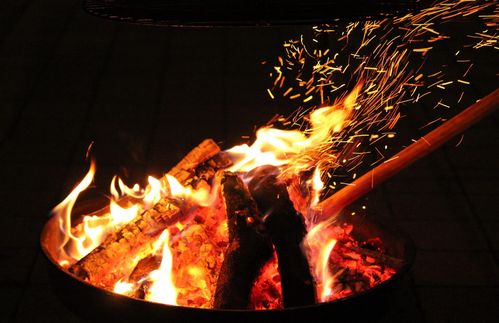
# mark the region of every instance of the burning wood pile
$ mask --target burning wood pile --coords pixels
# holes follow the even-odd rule
[[[350,235],[351,226],[344,227],[341,223],[329,226],[324,232],[318,228],[308,232],[305,216],[297,210],[310,196],[296,196],[298,191],[289,189],[290,183],[280,178],[281,172],[277,166],[259,166],[248,172],[233,172],[228,170],[234,165],[229,153],[221,151],[213,140],[207,139],[195,148],[162,178],[157,180],[158,194],[152,198],[154,181],[150,184],[149,195],[143,192],[141,196],[120,181],[121,188],[129,194],[117,197],[110,207],[97,211],[72,228],[61,250],[60,264],[78,277],[96,286],[133,297],[162,303],[188,306],[229,309],[269,309],[307,305],[338,298],[368,289],[392,276],[398,264],[384,261],[382,242],[358,244]],[[129,222],[107,229],[108,233],[94,241],[95,248],[83,248],[91,239],[92,228],[100,227],[116,209],[124,213],[134,209],[136,214]],[[55,210],[68,212],[67,205],[61,205]],[[141,197],[142,210],[138,212],[137,203]],[[93,176],[94,168],[93,164],[89,177]],[[72,260],[67,259],[76,254],[80,253]],[[334,266],[328,262],[334,257]],[[61,225],[67,219],[60,218]]]
[[[117,293],[154,302],[193,307],[231,309],[275,309],[307,305],[339,299],[365,291],[390,278],[403,266],[403,260],[388,254],[383,240],[376,238],[360,241],[351,236],[353,226],[336,218],[340,210],[411,163],[427,154],[497,108],[499,92],[497,90],[396,155],[392,162],[381,164],[329,198],[319,202],[319,194],[323,187],[319,168],[299,172],[278,160],[274,150],[271,157],[240,155],[240,150],[252,150],[248,146],[222,151],[212,139],[205,140],[159,180],[149,176],[149,185],[144,189],[126,186],[121,179],[114,179],[111,188],[112,198],[109,206],[86,216],[72,216],[72,208],[79,194],[89,186],[95,172],[94,162],[83,180],[54,211],[59,228],[58,248],[55,258],[61,267],[91,284]],[[306,140],[317,134],[312,133]]]

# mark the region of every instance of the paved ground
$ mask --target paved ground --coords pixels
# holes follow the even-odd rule
[[[131,181],[142,179],[147,173],[160,174],[205,137],[215,138],[228,147],[238,142],[241,135],[251,135],[255,125],[262,124],[277,112],[286,112],[266,95],[267,72],[259,61],[277,56],[282,41],[300,34],[302,28],[232,29],[159,29],[116,24],[86,15],[81,9],[79,0],[11,0],[0,2],[0,228],[0,278],[1,298],[0,321],[33,322],[78,322],[83,320],[68,310],[55,295],[47,275],[48,263],[39,251],[38,237],[50,209],[62,199],[87,168],[84,157],[87,146],[93,141],[99,168],[96,184],[105,189],[112,173],[127,174]],[[499,315],[499,113],[495,114],[466,133],[463,144],[456,148],[454,142],[400,174],[388,183],[370,194],[368,204],[373,214],[398,225],[412,236],[418,248],[417,259],[399,297],[382,322],[494,322]],[[490,58],[490,68],[474,75],[475,96],[483,96],[495,88],[497,62]],[[411,124],[403,126],[410,132]]]

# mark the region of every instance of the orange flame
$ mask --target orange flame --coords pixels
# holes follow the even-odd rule
[[[71,217],[71,213],[75,203],[80,193],[87,189],[93,180],[96,168],[94,160],[92,160],[89,170],[83,179],[63,201],[53,209],[52,214],[58,217],[59,225],[63,238],[60,248],[58,258],[61,264],[66,264],[71,260],[78,257],[82,254],[88,252],[89,246],[88,240],[92,241],[92,235],[77,236],[72,233]]]
[[[202,187],[198,189],[194,189],[189,186],[184,186],[173,176],[167,174],[166,178],[169,188],[170,196],[178,198],[187,199],[191,200],[201,206],[209,206],[212,202],[214,197],[213,194],[211,196],[209,189],[205,187]]]
[[[321,282],[322,290],[319,295],[321,301],[327,301],[329,296],[332,294],[332,289],[331,287],[334,281],[334,276],[331,275],[328,267],[330,255],[336,243],[336,239],[331,239],[320,251],[320,255],[318,259],[318,263],[316,265],[316,276],[321,276]]]
[[[343,100],[336,104],[320,108],[313,111],[308,118],[311,126],[308,130],[309,136],[304,132],[296,130],[282,130],[268,127],[260,128],[257,132],[255,141],[250,147],[246,144],[233,147],[227,151],[235,161],[229,171],[240,171],[247,172],[259,166],[267,165],[278,166],[286,165],[297,171],[307,170],[316,163],[304,157],[312,155],[314,150],[319,149],[324,150],[324,146],[331,144],[331,134],[342,131],[348,123],[348,119],[353,111],[356,107],[356,100],[363,85],[361,81]]]
[[[306,236],[304,242],[304,246],[316,281],[317,295],[319,295],[321,301],[327,301],[333,292],[331,287],[334,282],[334,277],[329,270],[329,259],[333,249],[336,244],[337,240],[333,238],[333,230],[329,223],[322,222],[311,229]]]
[[[93,180],[96,169],[95,163],[92,159],[90,169],[83,179],[63,201],[53,209],[52,214],[58,218],[60,230],[63,237],[58,257],[59,262],[62,266],[66,266],[83,257],[100,244],[107,235],[118,227],[133,220],[138,213],[140,209],[139,205],[135,204],[127,208],[122,207],[112,200],[110,203],[110,213],[102,215],[90,215],[83,217],[82,222],[74,227],[72,227],[72,211],[75,203],[80,193],[87,189]],[[118,192],[111,190],[113,196]]]

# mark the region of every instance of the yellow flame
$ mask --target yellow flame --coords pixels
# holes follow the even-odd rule
[[[114,201],[111,201],[110,206],[110,214],[111,224],[115,226],[119,226],[120,225],[125,224],[131,221],[135,218],[139,211],[139,205],[135,204],[128,208],[124,208]]]
[[[126,295],[130,294],[135,288],[135,284],[133,283],[124,281],[120,279],[114,286],[113,292],[118,293],[116,294]]]
[[[158,240],[162,246],[162,260],[159,269],[152,271],[149,275],[149,279],[152,283],[144,299],[154,302],[173,305],[177,305],[177,290],[173,283],[172,272],[172,265],[173,261],[171,252],[169,248],[169,235],[168,230],[165,229]]]
[[[127,196],[132,197],[138,199],[142,199],[145,197],[146,193],[143,192],[138,184],[134,184],[134,186],[132,187],[128,187],[122,180],[122,179],[117,176],[114,176],[111,182],[110,187],[110,192],[112,196],[115,200],[117,200],[124,196]],[[116,180],[118,184],[116,187]],[[119,190],[118,192],[117,187],[118,186]]]
[[[312,178],[312,197],[311,206],[315,206],[319,202],[320,196],[321,193],[324,187],[324,183],[322,181],[321,177],[321,173],[319,167],[316,167]]]
[[[153,205],[158,202],[161,198],[161,182],[157,179],[151,176],[148,177],[148,182],[149,184],[146,190],[146,193],[144,199],[143,197],[143,201],[149,205]]]
[[[336,239],[332,238],[333,234],[332,228],[329,223],[321,222],[321,223],[312,227],[309,231],[304,240],[304,244],[307,256],[316,281],[317,294],[322,302],[327,301],[332,294],[332,286],[335,280],[334,276],[329,269],[329,259],[332,251],[336,243]]]
[[[215,197],[214,194],[215,194],[213,189],[213,194],[210,195],[209,189],[205,187],[201,187],[198,189],[194,189],[189,186],[183,186],[176,178],[172,176],[167,174],[166,179],[169,186],[170,196],[177,198],[187,199],[191,200],[195,202],[201,206],[209,206],[212,202]]]
[[[185,189],[183,185],[173,176],[167,174],[166,177],[167,181],[169,185],[170,191],[170,195],[174,197],[183,197],[184,195]]]
[[[227,151],[235,162],[229,171],[240,171],[247,172],[259,166],[266,165],[280,166],[289,164],[296,169],[307,169],[311,166],[307,162],[304,163],[305,158],[300,158],[301,162],[293,162],[293,157],[306,155],[308,151],[316,149],[331,142],[331,134],[342,131],[349,121],[348,119],[355,108],[356,101],[363,84],[360,82],[343,100],[336,104],[320,108],[313,111],[309,114],[310,128],[308,137],[304,132],[296,130],[283,130],[267,127],[261,128],[257,131],[255,142],[250,146],[246,144],[233,147]]]
[[[82,242],[80,238],[72,234],[71,229],[72,228],[71,221],[71,214],[75,203],[80,193],[87,189],[93,180],[95,174],[96,168],[94,160],[92,160],[89,170],[83,179],[63,201],[54,208],[52,212],[58,219],[60,229],[63,236],[59,251],[59,262],[66,263],[74,258],[75,253],[78,253],[78,246],[82,244]],[[65,246],[70,241],[74,242],[77,247],[66,250]]]
[[[80,193],[87,189],[91,183],[95,174],[95,162],[92,160],[89,171],[83,179],[63,201],[53,209],[52,214],[58,218],[62,241],[58,256],[58,261],[62,266],[66,266],[80,259],[86,255],[96,247],[101,244],[104,238],[117,227],[129,222],[139,213],[140,209],[138,203],[127,208],[122,207],[112,199],[110,203],[110,212],[102,215],[90,215],[83,217],[82,222],[72,228],[72,211],[75,203]],[[111,189],[111,194],[115,199],[119,194],[116,189]]]

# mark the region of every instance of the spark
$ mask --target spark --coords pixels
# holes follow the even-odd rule
[[[273,94],[270,89],[267,89],[267,91],[269,95],[272,99],[276,99],[275,98]]]

